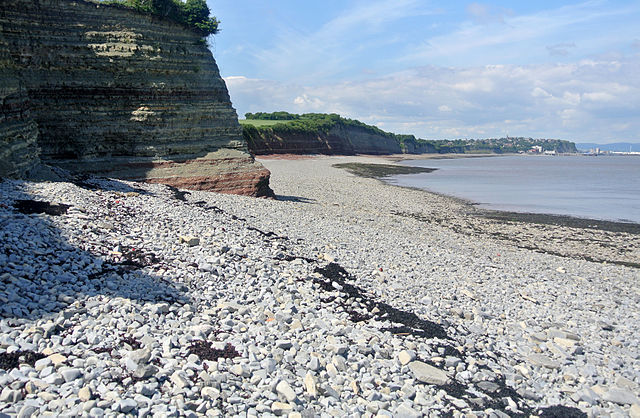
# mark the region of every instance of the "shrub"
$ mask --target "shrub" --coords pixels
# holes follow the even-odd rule
[[[124,6],[145,13],[149,13],[164,18],[169,19],[177,23],[184,25],[204,37],[218,32],[219,21],[214,16],[210,16],[210,10],[206,3],[206,0],[187,0],[186,4],[178,0],[109,0],[102,2],[109,5]]]

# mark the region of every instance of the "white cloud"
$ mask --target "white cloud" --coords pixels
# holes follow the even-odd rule
[[[607,92],[592,92],[590,93],[584,93],[582,96],[583,99],[588,101],[599,102],[610,102],[614,100],[615,100],[615,96]]]
[[[392,44],[398,40],[386,30],[387,25],[405,18],[420,16],[432,13],[424,8],[419,0],[376,0],[365,2],[357,2],[352,8],[343,10],[334,18],[315,30],[294,30],[288,22],[279,28],[278,40],[275,47],[254,52],[254,57],[260,64],[262,72],[280,80],[291,79],[306,81],[330,78],[351,68],[360,66],[361,62],[353,62],[353,55],[363,51],[375,51],[385,43]]]
[[[532,91],[531,94],[533,97],[540,97],[547,98],[552,97],[552,95],[543,89],[539,87],[535,87]]]
[[[331,83],[314,86],[304,86],[273,81],[231,77],[226,77],[233,103],[243,112],[284,110],[297,113],[312,112],[333,112],[368,123],[375,124],[393,132],[414,134],[419,137],[437,139],[459,137],[492,137],[506,134],[568,139],[577,141],[640,140],[640,74],[637,70],[640,66],[640,57],[635,56],[612,61],[591,60],[573,64],[552,64],[529,66],[487,66],[459,69],[430,66],[397,72],[371,80]]]
[[[476,3],[470,4],[467,9],[474,21],[468,21],[457,24],[450,32],[422,39],[409,46],[400,62],[415,66],[425,62],[449,65],[461,65],[495,63],[522,63],[547,62],[549,55],[553,57],[565,57],[575,50],[583,54],[609,48],[613,45],[628,45],[629,39],[638,31],[619,24],[614,28],[606,21],[612,17],[625,18],[639,14],[640,7],[636,5],[614,7],[602,1],[585,1],[585,2],[546,10],[526,15],[517,15],[492,11],[489,7]],[[574,37],[581,40],[580,44],[586,46],[580,50],[574,41]]]
[[[562,43],[551,45],[546,46],[547,51],[548,51],[551,56],[568,56],[569,54],[569,50],[572,48],[576,48],[576,44],[572,42],[573,43]]]

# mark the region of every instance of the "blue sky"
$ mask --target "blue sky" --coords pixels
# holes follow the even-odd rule
[[[427,139],[500,137],[505,135],[559,138],[582,142],[640,141],[640,1],[493,1],[487,2],[395,0],[340,0],[311,1],[273,0],[208,0],[211,10],[221,21],[221,32],[210,39],[211,48],[229,88],[232,101],[240,116],[247,112],[284,110],[296,113],[313,112],[334,112],[398,133],[409,133]]]

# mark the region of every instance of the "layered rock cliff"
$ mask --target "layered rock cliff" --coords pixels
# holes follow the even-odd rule
[[[0,4],[0,99],[0,130],[2,161],[0,176],[20,176],[37,162],[36,145],[44,162],[79,171],[119,178],[157,182],[188,188],[261,196],[269,194],[268,182],[269,172],[250,155],[228,93],[213,56],[200,36],[175,23],[133,11],[80,0],[3,0]]]
[[[252,130],[251,127],[245,126],[245,135],[251,151],[256,155],[289,153],[296,154],[316,154],[339,155],[367,154],[378,155],[402,153],[401,145],[396,139],[371,132],[365,128],[349,126],[339,123],[327,131],[307,132],[282,132],[262,130]]]

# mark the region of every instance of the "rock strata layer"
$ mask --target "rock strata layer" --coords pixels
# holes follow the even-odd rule
[[[5,0],[0,6],[0,67],[2,71],[0,122],[3,161],[9,161],[0,170],[0,175],[19,177],[37,163],[36,142],[40,149],[40,159],[45,162],[106,176],[166,183],[191,188],[254,195],[267,195],[269,173],[249,153],[227,91],[213,56],[200,36],[174,23],[124,9],[83,1],[57,0]]]

